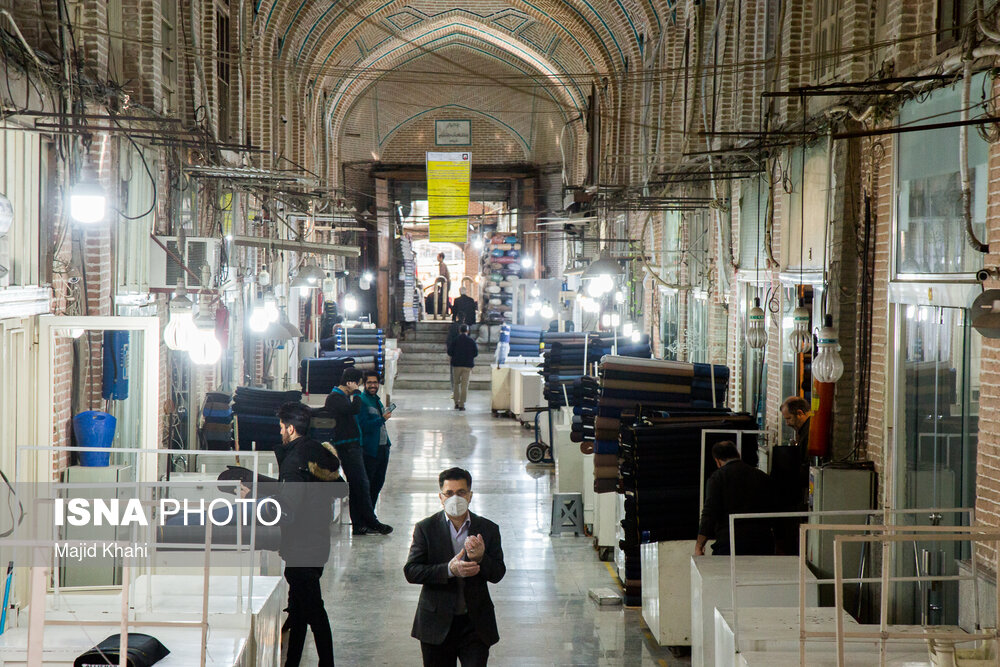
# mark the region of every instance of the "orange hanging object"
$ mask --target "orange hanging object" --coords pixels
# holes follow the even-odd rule
[[[835,383],[829,383],[813,382],[813,414],[810,422],[808,456],[823,458],[829,457],[830,446]]]

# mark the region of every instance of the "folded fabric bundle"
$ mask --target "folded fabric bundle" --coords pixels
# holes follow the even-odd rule
[[[619,470],[617,465],[607,466],[595,466],[594,471],[595,478],[604,478],[617,479],[619,474]]]
[[[594,444],[594,454],[613,454],[617,456],[619,448],[619,445],[617,441],[600,440],[596,440]]]
[[[599,479],[595,478],[594,483],[594,489],[595,493],[611,493],[617,491],[618,483],[618,479],[605,479],[603,478]]]

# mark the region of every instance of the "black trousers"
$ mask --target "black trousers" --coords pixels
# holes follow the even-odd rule
[[[334,667],[334,658],[332,633],[321,592],[320,579],[323,571],[323,567],[285,567],[284,576],[289,586],[288,609],[288,619],[285,625],[289,631],[289,639],[285,667],[297,667],[300,663],[304,645],[307,626],[312,630],[319,659],[318,666],[323,667]]]
[[[363,527],[376,528],[379,524],[374,512],[369,483],[368,474],[365,467],[363,453],[359,443],[354,442],[336,446],[342,469],[347,476],[349,488],[349,504],[352,527],[356,530]]]
[[[485,667],[488,661],[489,649],[476,632],[467,614],[460,616],[454,617],[448,634],[442,644],[438,645],[421,642],[421,648],[424,667],[455,667],[457,660],[462,667]]]
[[[364,462],[369,482],[371,502],[373,509],[377,504],[378,496],[383,487],[386,475],[389,457],[389,447],[381,445],[378,449],[378,456],[372,458],[366,454],[364,456]]]

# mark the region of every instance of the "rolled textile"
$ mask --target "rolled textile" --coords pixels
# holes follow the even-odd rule
[[[612,454],[617,455],[619,450],[619,445],[617,441],[596,440],[594,444],[594,454]]]
[[[594,434],[595,438],[602,440],[606,440],[610,441],[617,440],[619,433],[618,429],[594,429]]]
[[[596,469],[597,467],[614,466],[617,470],[618,464],[618,458],[616,455],[606,454],[595,454],[594,463]]]
[[[608,355],[602,362],[602,367],[635,370],[639,372],[650,372],[657,373],[668,371],[676,375],[694,375],[694,364],[667,360],[641,359],[630,357],[624,357]]]
[[[606,389],[613,389],[665,393],[670,393],[681,394],[690,393],[692,386],[689,384],[675,384],[651,382],[641,382],[610,378],[602,380],[601,386]]]
[[[594,479],[594,489],[595,493],[609,493],[617,491],[618,479]]]
[[[605,466],[595,466],[594,473],[595,478],[608,478],[617,479],[619,475],[619,469],[616,463],[615,465]]]
[[[597,417],[595,420],[594,425],[596,429],[601,429],[612,430],[617,432],[621,424],[620,420],[604,417]]]
[[[580,443],[580,447],[581,453],[585,455],[589,454],[593,454],[594,444],[592,440],[588,440]]]

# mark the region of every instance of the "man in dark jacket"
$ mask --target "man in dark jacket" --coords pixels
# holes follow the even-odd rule
[[[281,509],[280,527],[281,537],[279,552],[286,563],[284,574],[289,587],[287,628],[289,633],[286,667],[295,667],[300,664],[307,626],[312,630],[321,667],[333,667],[334,661],[332,634],[322,597],[320,579],[329,556],[332,491],[330,483],[339,478],[339,461],[331,449],[307,437],[311,419],[311,409],[300,403],[285,403],[278,411],[282,444],[274,450],[279,466],[279,477],[275,497]]]
[[[489,648],[500,640],[496,620],[487,584],[500,582],[505,572],[499,527],[494,523],[467,510],[472,497],[470,472],[459,468],[450,468],[439,475],[439,498],[445,510],[422,520],[415,526],[412,543],[404,570],[408,583],[423,585],[410,635],[420,640],[424,667],[455,667],[457,659],[465,667],[481,667],[487,664]]]
[[[459,336],[448,345],[448,354],[451,359],[450,363],[453,377],[455,409],[464,410],[471,373],[474,366],[474,360],[478,353],[478,347],[475,341],[469,335],[469,328],[467,324],[462,324],[459,329]]]
[[[343,470],[347,476],[349,488],[349,504],[353,535],[390,534],[393,528],[378,521],[373,509],[367,473],[364,464],[357,418],[362,408],[358,387],[362,379],[361,371],[352,367],[344,370],[340,385],[332,390],[325,402],[324,412],[336,420],[333,445],[340,459]]]
[[[463,322],[470,325],[475,324],[478,307],[477,301],[468,296],[468,289],[464,286],[460,288],[460,296],[456,299],[452,305],[452,319],[457,322]]]
[[[373,509],[377,504],[377,500],[385,480],[391,444],[385,424],[392,414],[386,411],[378,395],[380,383],[378,373],[374,371],[366,371],[364,379],[364,391],[361,395],[362,410],[358,417],[365,467],[369,482],[371,502]]]
[[[730,441],[715,443],[712,449],[712,455],[718,467],[709,478],[706,484],[704,503],[696,546],[695,555],[704,555],[704,547],[708,540],[714,537],[716,541],[712,546],[712,555],[728,555],[730,551],[729,518],[731,514],[774,512],[773,490],[770,479],[767,474],[743,461],[734,443]],[[735,523],[737,555],[774,555],[774,544],[771,522],[767,520],[738,519]]]

